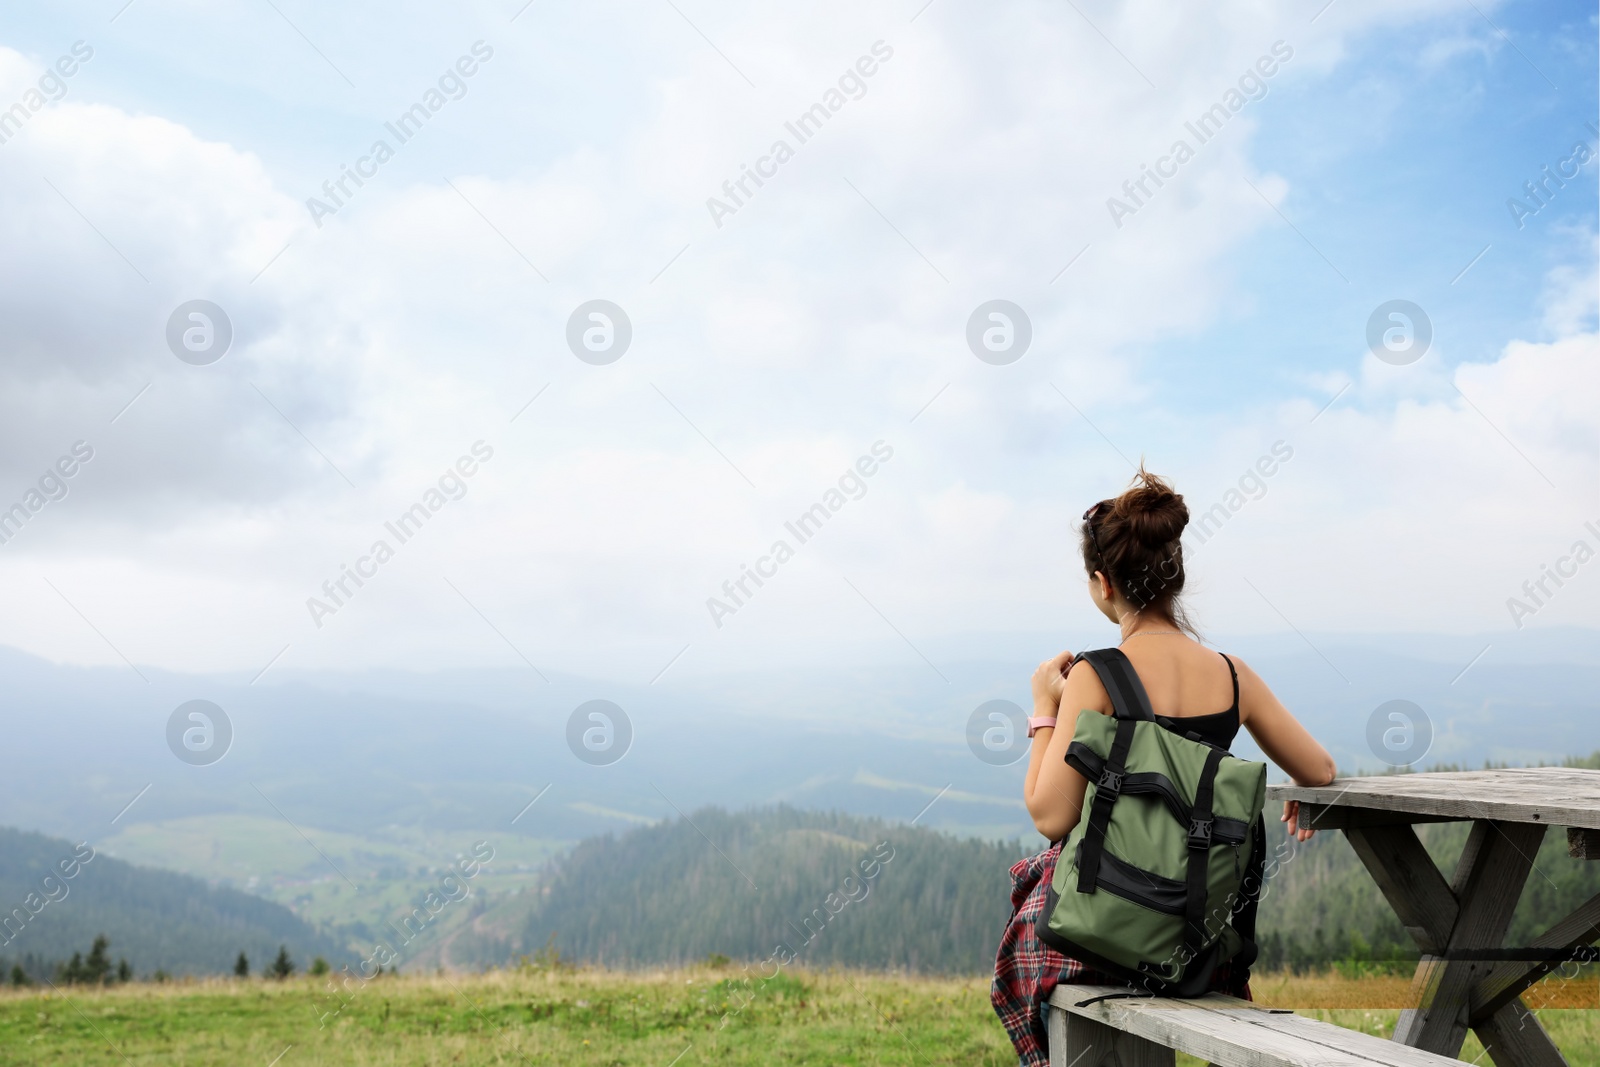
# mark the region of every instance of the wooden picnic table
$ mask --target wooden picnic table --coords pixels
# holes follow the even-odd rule
[[[1542,1067],[1567,1063],[1521,995],[1561,962],[1526,958],[1589,944],[1600,937],[1600,893],[1554,924],[1528,946],[1504,946],[1504,937],[1546,831],[1553,826],[1566,828],[1571,855],[1600,860],[1600,771],[1546,767],[1459,772],[1437,772],[1337,779],[1325,787],[1268,786],[1270,801],[1300,801],[1302,826],[1342,830],[1422,953],[1412,985],[1412,1006],[1402,1011],[1393,1040],[1455,1058],[1470,1027],[1499,1067]],[[1453,876],[1447,882],[1413,829],[1416,823],[1468,820],[1474,824]]]

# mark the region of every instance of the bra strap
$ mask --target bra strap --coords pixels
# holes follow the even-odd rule
[[[1233,696],[1233,701],[1229,710],[1236,713],[1239,711],[1239,684],[1236,669],[1230,657],[1223,653],[1219,653],[1228,665],[1232,682]]]

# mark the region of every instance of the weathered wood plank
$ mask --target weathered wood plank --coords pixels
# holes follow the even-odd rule
[[[1504,849],[1504,836],[1491,821],[1478,821],[1473,825],[1459,857],[1451,881],[1450,888],[1453,894],[1459,894],[1475,884],[1476,876],[1480,877],[1483,870],[1482,861],[1492,846]],[[1528,858],[1531,867],[1531,854]]]
[[[1424,814],[1367,808],[1313,804],[1308,802],[1301,802],[1299,825],[1318,830],[1346,829],[1390,826],[1451,821],[1456,821],[1453,816]]]
[[[1567,1067],[1567,1061],[1557,1048],[1536,1016],[1518,1000],[1508,1004],[1474,1029],[1497,1067]]]
[[[1047,1023],[1050,1067],[1174,1067],[1176,1053],[1172,1049],[1083,1016],[1060,1010],[1052,1010]]]
[[[1358,1062],[1375,1062],[1412,1067],[1425,1063],[1437,1065],[1441,1059],[1430,1052],[1294,1014],[1272,1014],[1269,1020],[1258,1022],[1323,1049],[1319,1058],[1310,1061],[1319,1064],[1330,1062],[1329,1050],[1358,1057]],[[1446,1059],[1446,1063],[1457,1062]]]
[[[1051,999],[1052,1006],[1137,1037],[1229,1067],[1449,1067],[1456,1062],[1425,1051],[1289,1013],[1271,1012],[1244,1001],[1215,994],[1194,1000],[1139,998],[1104,1000],[1078,1008],[1080,1002],[1124,989],[1074,985],[1058,987]]]
[[[1337,779],[1326,787],[1308,787],[1282,784],[1268,786],[1268,798],[1275,801],[1295,800],[1314,804],[1442,816],[1454,819],[1492,819],[1496,821],[1600,829],[1600,770],[1544,767],[1461,772],[1436,772]]]
[[[1458,914],[1456,897],[1411,827],[1402,825],[1346,830],[1347,838],[1398,917],[1424,952],[1437,952],[1447,945]]]
[[[1569,856],[1576,859],[1600,860],[1600,830],[1576,827],[1568,827],[1567,832]]]
[[[1486,975],[1480,979],[1471,991],[1469,1017],[1474,1027],[1519,997],[1528,987],[1563,965],[1552,963],[1533,963],[1521,961],[1505,961],[1494,964]],[[1564,948],[1591,943],[1600,937],[1600,894],[1597,894],[1532,942],[1533,948]]]
[[[1045,1015],[1047,1042],[1046,1050],[1051,1067],[1069,1067],[1070,1061],[1064,1058],[1067,1036],[1067,1023],[1071,1013],[1056,1009],[1052,1003]]]
[[[1452,950],[1500,947],[1546,827],[1520,823],[1501,824],[1483,821],[1474,824],[1450,887],[1459,905],[1447,948]],[[1457,1055],[1468,1028],[1468,1006],[1472,987],[1494,967],[1487,961],[1448,960],[1425,954],[1418,967],[1412,986],[1414,1008],[1400,1019],[1393,1039],[1446,1056]]]

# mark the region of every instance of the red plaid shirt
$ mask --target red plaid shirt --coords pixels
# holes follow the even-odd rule
[[[1021,1067],[1049,1067],[1047,1034],[1042,1009],[1058,984],[1125,985],[1124,981],[1105,975],[1039,941],[1034,926],[1044,909],[1062,843],[1057,842],[1038,854],[1023,858],[1011,867],[1013,915],[999,944],[990,1001],[1019,1054]],[[1247,970],[1244,985],[1235,989],[1228,964],[1218,967],[1211,988],[1250,1000]]]
[[[1034,925],[1044,909],[1048,888],[1054,873],[1061,846],[1059,841],[1038,854],[1023,858],[1011,867],[1013,913],[999,945],[991,994],[992,1004],[1020,1057],[1021,1067],[1048,1067],[1048,1043],[1042,1008],[1057,984],[1079,982],[1090,969],[1038,940]]]

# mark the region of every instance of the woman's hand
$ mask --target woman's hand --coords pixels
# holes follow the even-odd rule
[[[1058,708],[1065,681],[1065,673],[1075,656],[1071,651],[1064,651],[1040,664],[1032,676],[1032,691],[1036,715],[1054,715]]]
[[[1304,842],[1310,839],[1316,831],[1308,827],[1301,826],[1298,822],[1300,806],[1298,801],[1285,801],[1283,813],[1280,820],[1287,823],[1287,830],[1289,835],[1299,841]]]

